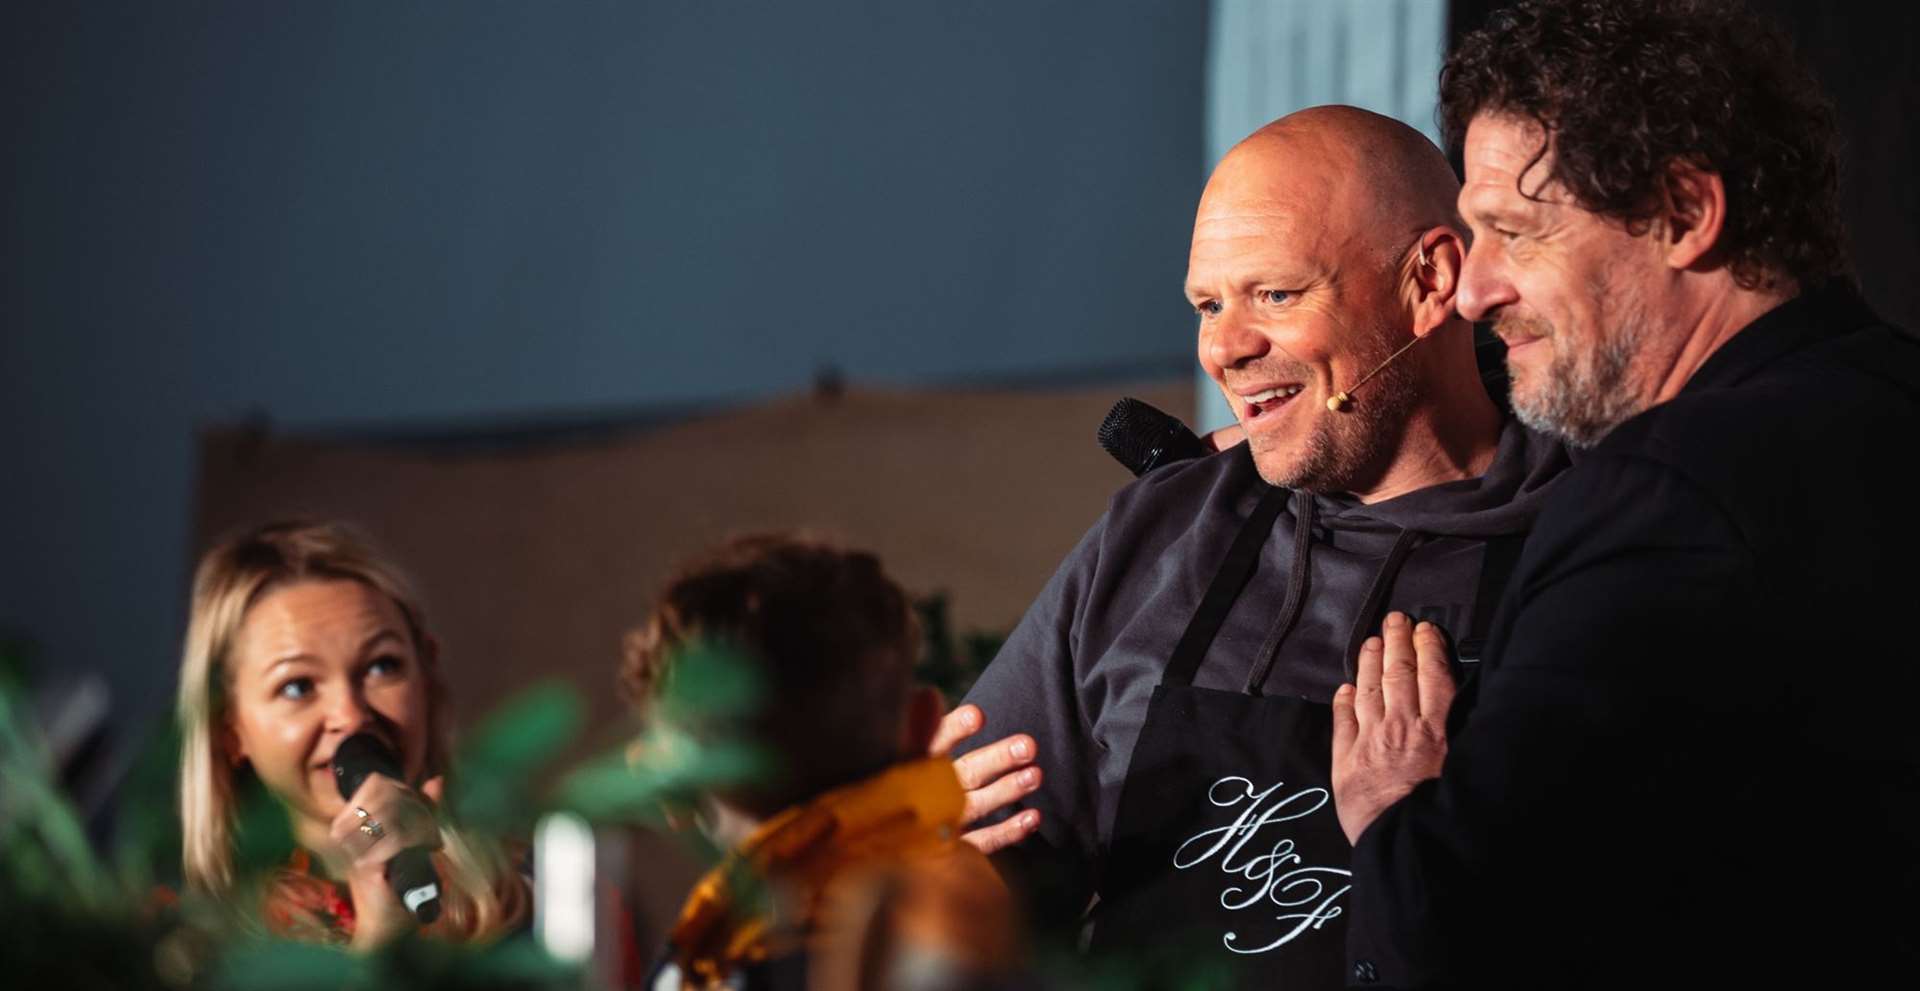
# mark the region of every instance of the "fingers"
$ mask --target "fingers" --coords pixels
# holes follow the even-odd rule
[[[965,802],[962,823],[970,824],[1000,810],[1038,789],[1042,780],[1042,770],[1038,767],[1029,767],[1005,775],[981,788],[968,790],[965,795]]]
[[[330,825],[330,834],[335,843],[358,863],[383,863],[402,850],[417,847],[436,849],[441,845],[438,822],[423,796],[385,776],[375,775],[369,777],[356,791]]]
[[[965,754],[953,762],[957,776],[966,794],[962,821],[970,824],[997,812],[1039,788],[1044,776],[1040,768],[1031,766],[1037,755],[1037,744],[1030,735],[1016,734]],[[1039,812],[1030,809],[1001,823],[969,832],[963,837],[984,852],[991,852],[1025,839],[1039,824]],[[947,753],[954,744],[978,732],[985,722],[984,713],[972,704],[960,706],[943,719],[930,750],[935,755]]]
[[[1351,684],[1342,684],[1336,691],[1332,703],[1333,727],[1333,742],[1332,759],[1335,768],[1342,767],[1344,757],[1354,744],[1359,732],[1359,727],[1355,710],[1355,687]]]
[[[1421,716],[1431,722],[1443,722],[1455,694],[1455,687],[1448,663],[1448,648],[1445,638],[1434,624],[1423,622],[1414,631],[1413,642],[1417,657],[1418,699]]]
[[[1378,722],[1384,715],[1381,692],[1384,645],[1381,637],[1370,637],[1363,644],[1356,658],[1354,689],[1352,695],[1354,711],[1359,729],[1363,731]]]
[[[990,854],[1024,840],[1036,831],[1040,823],[1040,813],[1036,810],[1026,810],[1002,823],[964,833],[961,838],[983,853]]]
[[[1445,757],[1444,719],[1455,690],[1447,665],[1447,644],[1439,628],[1430,622],[1416,625],[1405,615],[1397,612],[1387,615],[1381,636],[1367,639],[1355,660],[1355,684],[1339,686],[1332,701],[1332,781],[1337,815],[1348,840],[1354,843],[1381,811],[1405,795],[1421,781],[1438,776]]]
[[[955,769],[963,788],[970,792],[993,783],[1016,769],[1032,763],[1037,751],[1034,739],[1026,734],[1017,734],[971,752],[955,760]]]
[[[420,791],[435,807],[443,804],[444,792],[444,776],[436,776],[427,780],[421,784]]]
[[[1382,631],[1384,653],[1381,675],[1381,699],[1383,711],[1389,718],[1413,719],[1419,715],[1418,677],[1411,624],[1407,616],[1398,612],[1391,612],[1386,617]]]
[[[411,842],[400,834],[395,832],[385,832],[379,838],[363,838],[364,848],[354,850],[354,861],[357,867],[361,869],[377,869],[384,873],[385,866],[402,852],[410,848],[425,846],[424,842]]]
[[[985,718],[979,707],[972,704],[964,704],[947,713],[942,719],[929,746],[929,756],[941,756],[950,752],[956,744],[977,732],[984,726]]]

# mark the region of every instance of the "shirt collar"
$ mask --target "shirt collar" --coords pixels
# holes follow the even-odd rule
[[[1681,390],[1682,394],[1738,385],[1757,372],[1791,354],[1818,343],[1882,322],[1851,285],[1837,280],[1831,285],[1791,298],[1740,329],[1702,364]]]

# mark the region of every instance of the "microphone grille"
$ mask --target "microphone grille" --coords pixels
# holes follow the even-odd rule
[[[1136,474],[1159,447],[1171,426],[1178,423],[1177,419],[1151,405],[1132,397],[1124,397],[1113,405],[1098,429],[1097,438],[1101,447]]]
[[[397,754],[382,740],[370,733],[360,732],[340,742],[330,763],[343,799],[350,798],[370,774],[381,774],[400,780],[404,774]]]

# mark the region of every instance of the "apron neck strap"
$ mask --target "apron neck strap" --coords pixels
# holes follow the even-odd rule
[[[1256,570],[1261,551],[1278,516],[1289,500],[1289,490],[1263,485],[1264,491],[1258,503],[1241,528],[1176,647],[1163,676],[1163,685],[1190,685],[1193,677],[1233,604]]]

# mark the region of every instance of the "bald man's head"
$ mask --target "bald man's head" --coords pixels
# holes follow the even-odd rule
[[[1186,292],[1201,315],[1200,358],[1245,426],[1262,475],[1273,484],[1324,491],[1355,491],[1392,462],[1409,421],[1423,403],[1454,394],[1460,377],[1479,388],[1469,333],[1460,329],[1388,363],[1359,391],[1349,412],[1331,412],[1326,400],[1353,387],[1407,343],[1461,322],[1452,315],[1452,291],[1464,245],[1454,210],[1459,184],[1441,152],[1417,131],[1389,118],[1352,107],[1331,106],[1304,110],[1273,122],[1235,146],[1215,169],[1198,205]]]
[[[1234,200],[1254,199],[1286,204],[1314,214],[1319,225],[1346,237],[1368,238],[1382,251],[1397,251],[1412,231],[1439,226],[1460,227],[1455,209],[1460,183],[1440,150],[1418,131],[1392,118],[1354,107],[1334,105],[1304,109],[1267,124],[1232,148],[1217,167],[1203,194],[1200,215],[1206,217],[1210,205],[1228,209]]]

